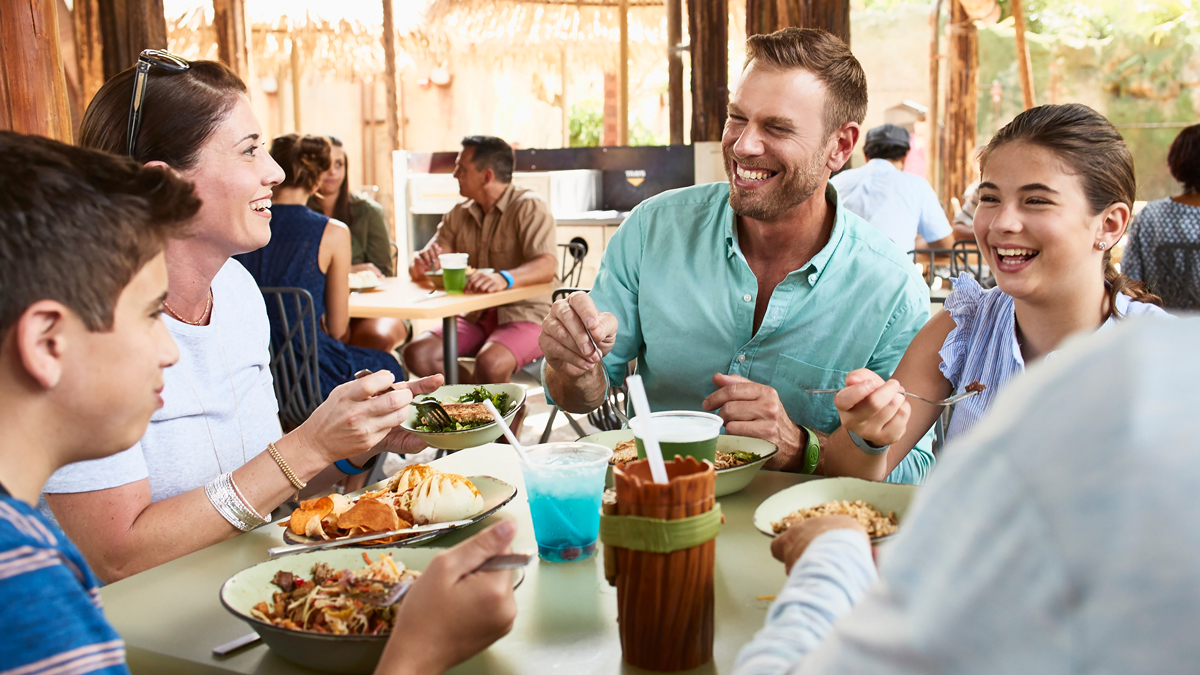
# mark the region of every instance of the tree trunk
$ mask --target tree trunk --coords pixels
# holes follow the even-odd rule
[[[693,103],[691,136],[693,141],[720,141],[727,113],[728,97],[728,0],[688,0],[689,34],[692,70],[691,85]]]
[[[1032,68],[1025,31],[1025,22],[1022,4],[1022,0],[1011,0],[1011,10],[1014,21],[1015,35],[1015,44],[1017,55],[1017,64],[1022,88],[1023,102],[1023,107],[1027,110],[1035,106],[1035,93],[1033,83]]]
[[[99,0],[74,0],[72,10],[75,46],[75,50],[78,66],[80,90],[80,106],[85,110],[94,96],[105,80],[104,65],[102,55],[103,42],[100,27],[100,13]]]
[[[134,66],[141,51],[148,48],[166,50],[168,44],[165,18],[162,0],[96,0],[97,6],[104,80],[109,79],[124,70]]]
[[[746,21],[747,37],[759,34],[768,34],[786,27],[818,28],[828,31],[850,45],[850,0],[747,0]]]
[[[214,16],[214,26],[217,35],[218,51],[218,58],[229,67],[245,82],[249,85],[251,78],[250,34],[246,18],[244,0],[213,0]]]
[[[682,0],[666,0],[668,46],[667,44],[668,77],[669,144],[683,144],[684,113],[683,108],[683,68],[682,57],[679,46],[682,41]]]
[[[3,57],[0,61],[0,127],[21,133],[41,135],[67,143],[73,143],[70,108],[59,42],[56,0],[0,0],[0,43],[3,47]]]
[[[948,80],[945,96],[946,106],[945,142],[943,146],[942,190],[941,195],[946,206],[951,198],[961,196],[973,175],[973,154],[977,132],[978,33],[974,23],[965,12],[959,0],[952,0],[949,29]]]

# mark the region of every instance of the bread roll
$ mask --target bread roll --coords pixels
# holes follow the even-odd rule
[[[439,473],[423,480],[411,493],[409,504],[405,506],[414,516],[420,525],[472,518],[484,510],[484,501],[480,492],[468,479],[460,475]]]

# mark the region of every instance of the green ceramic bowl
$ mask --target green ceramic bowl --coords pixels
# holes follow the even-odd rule
[[[860,499],[885,513],[892,511],[901,526],[918,486],[870,481],[856,478],[838,477],[812,480],[785,489],[768,498],[756,509],[753,522],[756,528],[765,534],[775,537],[772,525],[794,511],[819,505],[831,501],[851,501]],[[880,541],[890,538],[892,534],[873,540]]]
[[[716,479],[715,496],[719,497],[738,492],[747,486],[765,462],[776,454],[777,450],[775,445],[760,439],[722,434],[718,437],[717,450],[727,452],[734,450],[751,452],[759,456],[757,460],[736,467],[718,470]],[[581,438],[579,442],[590,442],[614,449],[619,442],[634,439],[631,429],[602,432]],[[613,488],[613,471],[610,465],[606,478],[606,488]]]
[[[474,447],[495,441],[502,435],[502,430],[494,423],[466,430],[438,433],[419,431],[415,429],[417,414],[415,406],[410,406],[409,416],[400,426],[419,437],[430,447],[449,450],[459,450]],[[517,402],[504,415],[505,424],[511,424],[516,413],[525,402],[525,388],[518,384],[505,383],[481,385],[490,392],[504,392],[509,394],[510,400]],[[458,384],[460,385],[446,385],[429,394],[441,402],[456,401],[461,396],[475,389],[477,385]]]
[[[322,672],[353,674],[373,672],[384,649],[389,636],[336,636],[286,629],[252,618],[249,610],[260,601],[270,601],[273,592],[278,590],[271,582],[278,570],[285,570],[309,578],[314,563],[325,562],[337,570],[346,569],[357,570],[365,567],[362,549],[348,548],[301,553],[261,563],[235,574],[220,589],[220,601],[226,609],[249,625],[279,657],[304,667]],[[374,561],[380,553],[390,552],[395,560],[414,570],[423,570],[442,549],[378,549],[369,553]],[[524,578],[524,569],[515,569],[513,576],[514,589]]]

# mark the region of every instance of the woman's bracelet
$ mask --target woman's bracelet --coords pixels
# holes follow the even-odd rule
[[[296,488],[296,501],[300,500],[300,491],[306,487],[307,483],[301,482],[283,458],[273,442],[268,444],[267,450],[278,465],[291,484]]]
[[[251,506],[245,501],[233,480],[231,473],[223,473],[205,485],[206,496],[220,515],[235,527],[242,531],[249,531],[269,521],[271,517],[264,518]]]
[[[360,467],[354,465],[347,459],[339,460],[335,462],[335,467],[342,472],[349,476],[358,475],[371,470],[378,461],[379,455],[375,454]]]

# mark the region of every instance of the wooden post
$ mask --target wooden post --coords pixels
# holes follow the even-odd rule
[[[721,141],[727,112],[728,100],[728,0],[688,0],[689,34],[689,44],[691,55],[692,126],[691,133],[693,141]]]
[[[302,122],[301,83],[301,74],[300,47],[298,36],[294,33],[289,35],[290,51],[290,62],[293,114],[293,130],[299,134],[304,133]]]
[[[105,81],[127,68],[134,66],[141,51],[148,48],[166,50],[168,45],[165,17],[162,0],[97,0],[98,20],[102,45],[101,54]]]
[[[628,72],[629,50],[628,19],[628,0],[619,0],[618,12],[619,16],[619,33],[620,37],[618,73],[619,83],[618,105],[619,105],[617,123],[618,145],[629,146],[629,76]]]
[[[219,59],[228,66],[245,82],[250,83],[251,74],[250,35],[246,18],[244,0],[213,0],[214,16],[214,27],[216,31]]]
[[[746,23],[747,37],[759,34],[767,34],[786,27],[818,28],[828,31],[850,45],[850,0],[746,0]]]
[[[0,61],[0,127],[21,133],[40,135],[73,144],[70,108],[60,48],[56,0],[0,0],[0,43],[3,47],[3,57]]]
[[[1023,102],[1024,109],[1028,110],[1036,105],[1032,74],[1032,66],[1025,34],[1025,22],[1022,4],[1022,0],[1011,0],[1011,10],[1014,21],[1015,35],[1015,43],[1018,69],[1022,88]]]
[[[927,179],[936,191],[940,186],[940,137],[941,131],[940,116],[940,48],[942,0],[933,0],[929,18],[930,30],[930,53],[929,66],[930,70],[929,93],[929,145],[927,169]]]
[[[75,43],[80,83],[80,107],[85,109],[105,80],[104,64],[102,57],[103,42],[100,27],[100,9],[98,0],[74,0],[72,13]]]
[[[560,47],[560,83],[561,87],[560,106],[562,129],[562,148],[570,148],[570,122],[568,88],[569,78],[567,56],[567,48],[564,42]]]
[[[949,199],[960,197],[972,172],[970,167],[977,133],[978,34],[974,22],[967,14],[959,0],[951,0],[951,8],[949,56],[949,75],[945,95],[946,137],[943,152],[944,158],[941,197],[945,208],[949,211]]]
[[[385,101],[387,126],[390,150],[394,151],[401,148],[396,53],[396,36],[394,20],[393,4],[392,0],[382,0],[383,12],[383,42],[385,58]],[[391,156],[389,152],[389,162]]]
[[[669,123],[669,144],[684,144],[683,133],[684,122],[683,113],[683,67],[681,51],[682,47],[682,0],[665,0],[667,17],[668,99]]]

